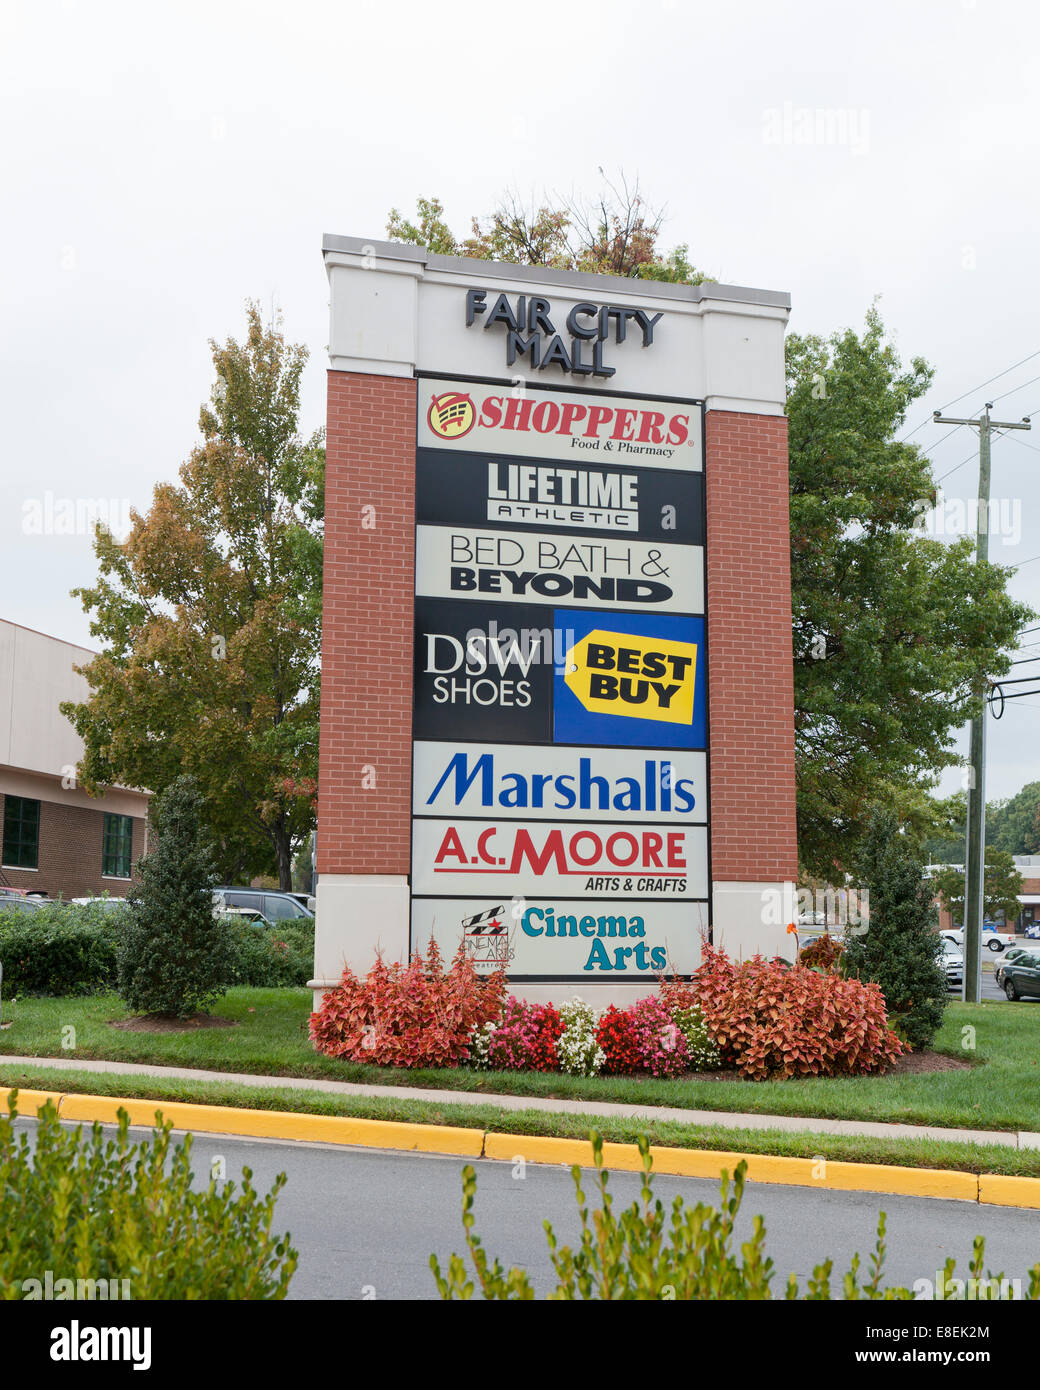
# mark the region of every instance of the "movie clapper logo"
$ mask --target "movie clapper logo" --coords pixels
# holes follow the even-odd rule
[[[505,965],[513,958],[514,952],[511,941],[505,906],[500,904],[494,907],[463,918],[461,924],[467,951],[475,965]]]

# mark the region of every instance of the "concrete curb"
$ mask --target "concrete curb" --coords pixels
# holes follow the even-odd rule
[[[479,1129],[148,1100],[26,1090],[17,1092],[21,1114],[39,1111],[49,1100],[63,1120],[115,1124],[120,1109],[127,1111],[132,1125],[153,1127],[159,1114],[181,1131],[436,1153],[452,1156],[586,1167],[593,1167],[593,1150],[590,1140],[496,1133]],[[649,1148],[655,1174],[719,1179],[724,1169],[731,1173],[740,1161],[747,1161],[747,1181],[806,1187],[959,1200],[1016,1207],[1040,1208],[1040,1178],[965,1173],[957,1170],[938,1170],[708,1150],[690,1150],[653,1145]],[[643,1161],[635,1144],[603,1142],[603,1161],[606,1168],[639,1172]],[[0,1094],[0,1113],[7,1112],[7,1093]]]

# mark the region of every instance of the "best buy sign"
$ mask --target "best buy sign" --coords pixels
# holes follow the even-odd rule
[[[697,656],[697,644],[594,630],[566,652],[564,683],[589,712],[689,725],[693,719]]]

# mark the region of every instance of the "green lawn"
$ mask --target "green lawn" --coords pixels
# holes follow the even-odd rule
[[[319,1092],[245,1087],[228,1083],[133,1076],[115,1076],[36,1065],[4,1064],[0,1059],[0,1095],[13,1088],[69,1090],[116,1097],[131,1091],[133,1096],[209,1104],[455,1126],[507,1133],[587,1138],[592,1121],[572,1114],[527,1110],[505,1110],[488,1103],[479,1105],[373,1097],[345,1097]],[[1001,1146],[927,1140],[896,1140],[814,1134],[811,1130],[788,1132],[683,1124],[673,1121],[637,1121],[604,1117],[593,1122],[606,1141],[633,1142],[643,1133],[654,1143],[673,1147],[806,1157],[964,1171],[1040,1177],[1040,1150],[1019,1150]]]
[[[950,1004],[937,1045],[943,1051],[974,1061],[971,1069],[902,1076],[731,1083],[708,1080],[664,1080],[621,1078],[579,1078],[554,1074],[480,1073],[466,1069],[401,1071],[333,1061],[314,1053],[306,1034],[311,995],[307,990],[231,989],[213,1011],[238,1021],[239,1026],[171,1035],[128,1033],[107,1026],[126,1012],[114,995],[79,999],[27,999],[4,1003],[4,1019],[14,1025],[0,1033],[0,1054],[108,1059],[221,1070],[548,1097],[578,1098],[708,1109],[888,1121],[980,1128],[1040,1130],[1040,1005],[987,1003],[976,1005]],[[974,1049],[963,1045],[963,1029],[974,1029]]]

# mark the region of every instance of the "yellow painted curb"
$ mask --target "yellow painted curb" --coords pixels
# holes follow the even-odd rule
[[[935,1170],[888,1165],[842,1162],[827,1160],[825,1166],[826,1178],[819,1185],[838,1190],[854,1190],[964,1200],[975,1202],[979,1200],[979,1178],[976,1174],[955,1170]],[[1033,1184],[1040,1195],[1040,1180],[1032,1179]]]
[[[17,1090],[17,1113],[21,1116],[34,1115],[50,1100],[57,1108],[62,1098],[62,1093],[25,1089],[17,1087],[3,1086],[0,1090],[0,1113],[8,1113],[8,1097],[12,1090]]]
[[[999,1175],[984,1174],[979,1176],[979,1202],[985,1204],[998,1204],[1019,1207],[1040,1208],[1040,1180],[1034,1178]]]
[[[725,1169],[731,1176],[741,1160],[747,1163],[746,1181],[841,1190],[853,1190],[978,1201],[978,1176],[954,1170],[934,1170],[794,1157],[650,1146],[654,1174],[717,1179]],[[594,1163],[591,1142],[571,1139],[488,1133],[485,1138],[484,1157],[589,1167]],[[642,1163],[636,1144],[603,1143],[603,1162],[607,1169],[639,1171]],[[1032,1183],[1040,1206],[1040,1179],[1011,1179],[1015,1182]]]
[[[732,1176],[738,1162],[747,1162],[747,1181],[810,1187],[832,1190],[852,1190],[978,1201],[978,1180],[977,1175],[954,1170],[936,1170],[798,1157],[717,1151],[697,1151],[651,1146],[654,1171],[670,1175],[718,1178],[724,1168]],[[1040,1180],[1034,1181],[1040,1193]]]
[[[487,1132],[484,1137],[483,1157],[512,1161],[522,1159],[527,1162],[589,1167],[595,1165],[591,1141],[568,1138]],[[640,1171],[642,1160],[637,1148],[634,1144],[603,1142],[603,1165],[610,1170]]]
[[[153,1126],[157,1111],[177,1129],[251,1137],[285,1139],[452,1154],[479,1157],[482,1151],[483,1131],[479,1129],[394,1122],[360,1118],[201,1105],[181,1102],[66,1094],[62,1099],[58,1112],[62,1119],[115,1124],[120,1109],[126,1109],[132,1125]]]

